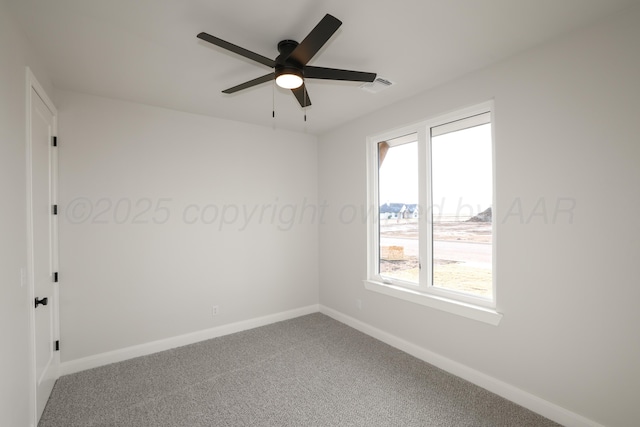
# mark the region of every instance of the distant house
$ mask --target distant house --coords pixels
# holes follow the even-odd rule
[[[418,204],[392,203],[387,203],[380,206],[380,219],[401,219],[418,218]]]

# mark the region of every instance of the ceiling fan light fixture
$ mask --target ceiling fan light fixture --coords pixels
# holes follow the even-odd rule
[[[288,89],[294,89],[298,88],[303,85],[303,81],[302,72],[294,68],[283,68],[276,71],[276,76],[275,80],[277,85],[283,88]]]

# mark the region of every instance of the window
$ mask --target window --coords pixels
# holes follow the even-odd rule
[[[499,322],[501,315],[496,312],[496,291],[493,273],[494,258],[493,231],[493,149],[492,102],[373,137],[368,138],[368,162],[369,204],[378,208],[378,215],[369,216],[369,232],[368,275],[365,285],[369,289],[493,324]]]

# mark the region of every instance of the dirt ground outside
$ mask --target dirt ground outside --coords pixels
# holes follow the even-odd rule
[[[433,222],[433,229],[434,240],[449,241],[462,241],[482,243],[492,243],[492,224],[483,222],[449,221],[447,222]],[[392,219],[390,220],[381,220],[380,229],[381,236],[388,237],[418,238],[418,219],[402,219],[398,220]]]
[[[492,291],[492,277],[491,266],[468,263],[458,260],[434,259],[433,274],[433,282],[435,286],[490,298]],[[492,223],[478,222],[466,222],[442,222],[433,224],[433,232],[434,240],[452,242],[468,242],[484,244],[490,244],[492,240]],[[380,259],[380,272],[389,277],[418,283],[419,265],[417,256],[395,256],[394,259]],[[418,240],[418,223],[416,219],[406,219],[404,220],[385,220],[380,223],[380,237]],[[402,250],[391,251],[387,253],[402,253]]]

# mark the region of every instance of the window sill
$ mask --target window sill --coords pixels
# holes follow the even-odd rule
[[[500,323],[503,315],[492,309],[458,301],[438,296],[422,293],[401,287],[370,280],[364,280],[365,289],[411,302],[468,318],[496,326]]]

